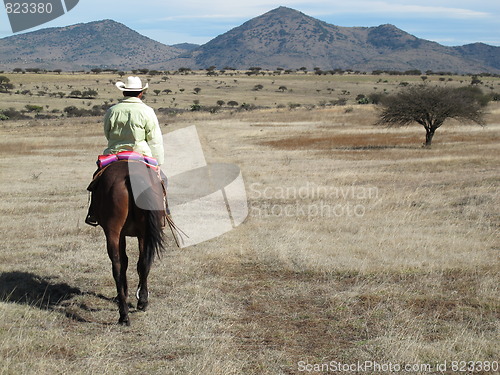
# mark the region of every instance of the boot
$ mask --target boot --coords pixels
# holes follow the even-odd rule
[[[98,224],[97,220],[93,215],[89,213],[86,218],[85,221],[85,223],[94,227],[98,226]]]
[[[89,207],[87,217],[86,215],[85,223],[94,227],[98,225],[98,222],[96,218],[93,213],[93,204],[92,200],[93,196],[92,194],[94,193],[90,192],[91,196],[90,202],[91,202]]]

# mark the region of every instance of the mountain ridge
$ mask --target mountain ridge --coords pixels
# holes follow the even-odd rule
[[[437,43],[418,38],[399,29],[395,25],[386,24],[374,27],[341,27],[324,22],[287,7],[279,7],[236,27],[204,44],[183,59],[182,63],[194,66],[250,66],[255,65],[265,68],[296,68],[300,66],[317,67],[328,69],[340,68],[366,71],[379,70],[409,70],[418,69],[422,71],[431,70],[459,72],[485,72],[500,73],[500,47],[488,46],[487,53],[493,56],[485,62],[481,56],[477,47],[475,53],[465,46],[457,47],[446,47]],[[224,54],[225,46],[230,46],[231,54]]]
[[[0,39],[0,67],[9,66],[22,68],[33,67],[53,69],[58,68],[68,70],[88,69],[95,67],[109,68],[107,67],[126,68],[140,67],[167,60],[177,56],[186,50],[164,45],[140,34],[122,24],[112,20],[108,19],[86,23],[81,23],[64,27],[49,28]]]
[[[105,20],[56,28],[45,29],[0,39],[0,69],[35,67],[50,69],[78,70],[96,67],[128,70],[142,68],[170,70],[181,68],[204,69],[208,67],[246,69],[252,66],[258,66],[264,69],[289,68],[349,69],[363,71],[383,70],[394,71],[420,70],[424,72],[428,70],[462,73],[489,73],[500,74],[500,47],[477,43],[454,47],[443,46],[438,43],[416,37],[390,24],[373,27],[345,27],[333,25],[286,7],[280,7],[253,18],[200,46],[187,43],[168,46],[146,37],[122,24],[112,20]]]

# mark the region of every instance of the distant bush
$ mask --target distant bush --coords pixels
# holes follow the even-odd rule
[[[28,112],[36,112],[38,113],[42,111],[43,109],[43,107],[41,106],[29,104],[24,107],[26,108]]]
[[[253,104],[243,103],[240,107],[241,110],[245,110],[247,111],[256,109],[256,106]]]
[[[475,86],[466,86],[464,87],[460,87],[455,90],[457,90],[467,97],[471,97],[475,99],[482,107],[486,106],[491,99],[491,96],[483,94],[483,92],[479,87]]]
[[[370,101],[369,100],[364,94],[358,94],[356,98],[356,102],[359,104],[369,104]]]
[[[65,108],[64,108],[63,112],[69,117],[80,117],[97,116],[103,116],[108,106],[103,105],[99,106],[100,105],[95,105],[91,108],[93,109],[78,108],[75,106],[69,106]]]
[[[96,97],[98,95],[97,91],[90,89],[89,90],[83,91],[82,94],[82,98],[88,99],[92,99]]]
[[[379,104],[384,95],[380,93],[372,93],[368,95],[368,100],[369,98],[370,103],[375,104]]]
[[[82,92],[79,90],[74,90],[70,92],[69,97],[72,98],[81,98],[82,96]]]
[[[36,119],[53,119],[58,118],[58,116],[47,114],[45,114],[37,113],[35,116]]]
[[[490,94],[491,100],[492,101],[500,101],[500,93],[492,93]]]
[[[3,119],[7,120],[18,120],[28,119],[32,118],[28,116],[23,113],[23,112],[15,110],[14,108],[10,108],[6,110],[2,110],[2,115]]]
[[[72,90],[68,96],[69,98],[86,99],[91,99],[95,98],[98,94],[97,91],[91,89],[83,91],[77,90]]]

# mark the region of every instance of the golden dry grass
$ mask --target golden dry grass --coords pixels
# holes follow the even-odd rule
[[[345,108],[278,110],[218,114],[188,113],[174,117],[160,116],[164,132],[195,124],[208,162],[231,162],[241,167],[246,184],[250,214],[242,225],[221,237],[180,250],[169,239],[169,250],[151,269],[151,308],[145,313],[131,312],[132,327],[117,326],[118,311],[111,299],[116,292],[101,230],[83,225],[87,204],[86,186],[95,167],[94,158],[105,147],[99,118],[1,122],[0,173],[0,220],[3,234],[0,255],[0,374],[112,374],[116,373],[167,374],[301,374],[300,364],[375,362],[382,364],[431,364],[448,362],[447,374],[452,374],[451,361],[496,361],[499,357],[499,218],[498,209],[500,114],[498,106],[490,105],[487,127],[449,123],[437,131],[432,150],[420,147],[425,134],[419,126],[397,129],[373,127],[375,112],[370,106],[354,106],[346,113]],[[129,239],[130,285],[138,283],[134,265],[137,255],[135,241]]]

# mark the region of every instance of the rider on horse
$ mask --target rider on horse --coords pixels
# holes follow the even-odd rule
[[[104,133],[108,141],[108,146],[102,154],[107,155],[116,154],[122,151],[134,151],[146,156],[155,158],[159,165],[163,164],[164,160],[163,139],[158,119],[153,109],[142,102],[143,93],[148,89],[148,83],[143,87],[142,83],[139,77],[128,77],[127,83],[117,82],[116,87],[123,92],[124,98],[117,104],[108,109],[104,118]],[[91,205],[85,221],[88,225],[97,226],[98,222],[93,214]]]

